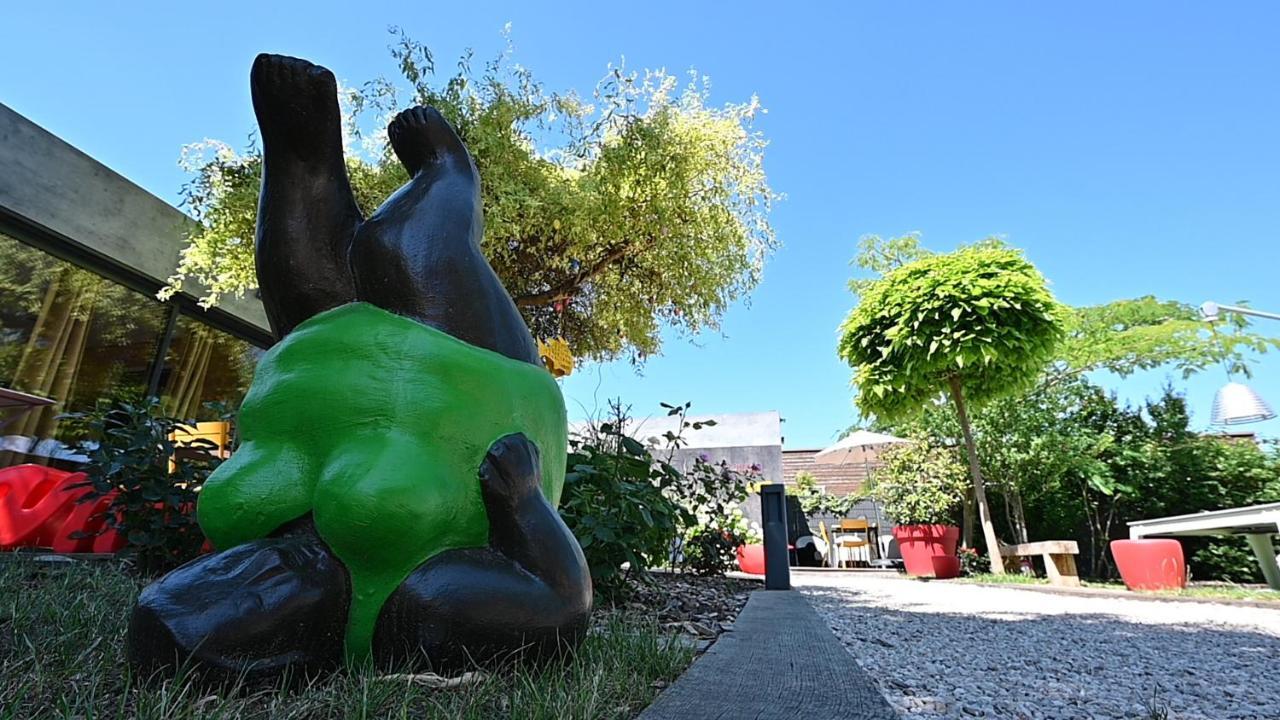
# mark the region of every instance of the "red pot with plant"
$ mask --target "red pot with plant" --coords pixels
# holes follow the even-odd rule
[[[952,522],[963,499],[968,483],[966,472],[951,451],[923,440],[918,440],[908,444],[897,445],[881,453],[882,466],[872,474],[870,489],[872,495],[898,524],[893,530],[907,573],[913,576],[947,578],[958,576],[960,567],[956,552],[960,531]]]
[[[959,528],[953,525],[937,524],[899,525],[893,529],[893,536],[897,541],[907,574],[915,576],[934,577],[957,577],[959,569],[957,561],[953,569],[950,561],[954,559],[959,537]]]

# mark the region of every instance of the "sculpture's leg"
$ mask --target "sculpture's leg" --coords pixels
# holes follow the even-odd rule
[[[575,643],[585,631],[593,599],[589,572],[579,544],[539,489],[538,450],[522,435],[508,435],[493,444],[479,473],[491,530],[491,547],[448,551],[429,560],[412,573],[382,607],[373,642],[376,661],[385,666],[426,661],[434,669],[455,669],[529,653],[541,656]]]
[[[482,253],[480,243],[483,232],[479,178],[467,150],[444,118],[432,108],[416,107],[398,114],[387,130],[394,151],[413,177],[410,182],[398,191],[360,226],[349,255],[358,299],[441,330],[461,340],[517,360],[541,366],[536,346],[520,313]]]
[[[343,156],[340,112],[337,103],[335,78],[329,70],[296,58],[265,54],[257,56],[251,72],[251,91],[263,143],[263,177],[257,223],[256,264],[261,296],[272,330],[279,339],[313,314],[353,301],[355,296],[348,258],[349,245],[362,218],[350,187]]]
[[[144,589],[133,608],[128,631],[128,656],[131,664],[142,673],[190,663],[196,670],[229,676],[274,674],[289,666],[305,671],[336,665],[342,660],[350,591],[346,571],[306,522],[280,536],[251,542],[189,562]]]

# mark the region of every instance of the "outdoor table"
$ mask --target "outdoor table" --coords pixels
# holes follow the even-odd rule
[[[1245,535],[1268,584],[1274,590],[1280,591],[1280,567],[1277,563],[1276,551],[1270,536],[1280,533],[1280,502],[1260,505],[1138,521],[1128,523],[1131,540],[1153,537],[1213,536]]]
[[[30,394],[7,388],[0,387],[0,410],[9,410],[18,409],[11,416],[0,423],[0,428],[3,428],[34,408],[55,404],[55,400]]]

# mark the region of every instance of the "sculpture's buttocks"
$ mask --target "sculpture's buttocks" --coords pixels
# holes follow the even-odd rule
[[[543,495],[557,504],[565,472],[566,416],[560,389],[547,371],[465,343],[439,331],[364,303],[352,303],[306,320],[263,358],[240,414],[241,447],[210,479],[200,497],[199,517],[202,528],[219,549],[265,537],[292,519],[312,512],[316,530],[352,574],[352,603],[347,638],[350,653],[366,648],[382,602],[414,568],[445,549],[486,546],[490,532],[477,475],[489,447],[502,436],[522,432],[540,451]]]

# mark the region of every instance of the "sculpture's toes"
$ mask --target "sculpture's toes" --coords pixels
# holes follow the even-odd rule
[[[304,156],[333,149],[331,141],[338,139],[340,148],[340,113],[338,105],[336,79],[330,70],[305,60],[281,55],[259,54],[251,69],[251,88],[253,103],[264,141],[267,145]]]
[[[161,667],[191,664],[193,669],[236,676],[270,674],[290,665],[305,670],[336,664],[341,660],[350,586],[344,567],[309,529],[298,534],[255,541],[189,562],[144,589],[133,609],[128,629],[128,655],[130,663],[145,675]]]
[[[424,106],[417,106],[399,113],[388,126],[388,138],[396,155],[411,176],[416,175],[424,165],[449,158],[454,158],[462,162],[469,162],[467,150],[450,125],[436,109]]]

